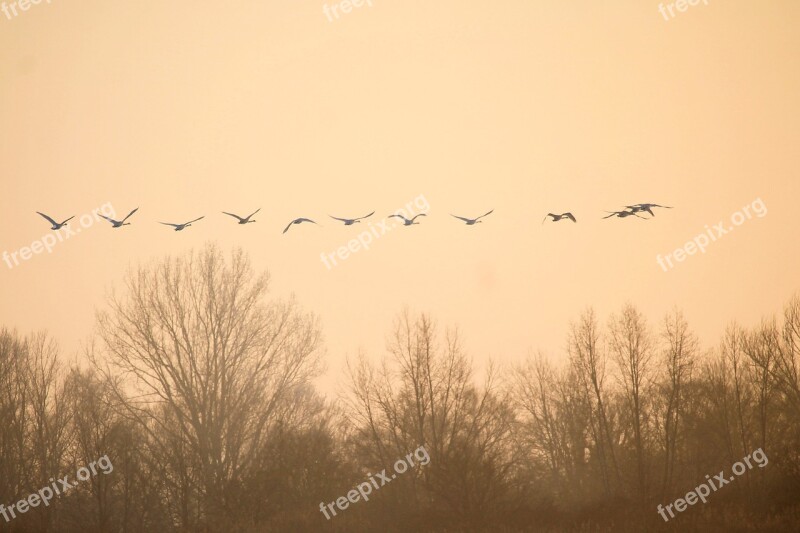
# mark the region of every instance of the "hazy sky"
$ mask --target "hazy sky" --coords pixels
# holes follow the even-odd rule
[[[680,305],[706,346],[715,342],[726,323],[735,318],[748,325],[775,311],[800,287],[797,207],[800,160],[800,3],[793,1],[710,0],[664,20],[655,1],[507,1],[497,2],[378,0],[328,21],[320,0],[239,2],[127,2],[55,0],[34,5],[10,19],[0,11],[0,251],[15,252],[50,232],[35,210],[61,218],[84,214],[110,201],[119,216],[138,206],[132,225],[119,230],[98,224],[11,269],[0,262],[0,324],[26,331],[47,328],[70,356],[93,331],[95,310],[129,265],[202,246],[206,241],[247,249],[257,270],[270,269],[275,295],[295,293],[301,305],[320,314],[326,339],[327,385],[336,385],[346,353],[381,353],[393,318],[405,305],[432,313],[442,324],[459,324],[475,362],[517,360],[536,348],[561,358],[568,323],[591,303],[603,318],[632,300],[653,320]],[[421,194],[431,206],[421,225],[394,229],[328,271],[320,259],[370,227],[337,225],[325,215],[359,216],[376,209],[375,223]],[[767,209],[665,273],[655,261],[723,220],[760,198]],[[602,218],[605,211],[641,201],[672,205],[650,220]],[[241,228],[219,211],[247,214],[261,206],[258,222]],[[540,224],[545,212],[573,211],[579,223]],[[156,221],[184,221],[204,214],[206,219],[178,234]],[[466,227],[448,214],[476,216],[494,208],[484,224]],[[299,215],[314,218],[324,226],[298,225],[282,236],[284,225]]]

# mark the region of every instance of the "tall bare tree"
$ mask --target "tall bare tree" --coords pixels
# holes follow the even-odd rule
[[[472,368],[461,348],[457,332],[451,331],[444,335],[441,344],[433,321],[424,315],[415,318],[407,311],[398,318],[388,342],[389,355],[378,368],[361,357],[356,364],[350,366],[350,385],[347,400],[354,425],[354,440],[360,453],[371,468],[389,467],[394,461],[421,445],[425,445],[431,457],[430,467],[404,474],[402,480],[410,489],[402,493],[395,489],[396,497],[404,499],[409,508],[434,510],[433,502],[446,509],[449,517],[462,525],[482,523],[500,512],[508,494],[510,474],[515,464],[512,429],[513,415],[509,400],[496,384],[496,372],[489,367],[483,388],[473,385]]]
[[[230,514],[229,487],[240,480],[255,459],[276,420],[279,407],[292,390],[307,383],[318,371],[318,350],[320,335],[315,317],[300,312],[293,301],[265,301],[269,275],[255,275],[244,252],[236,249],[227,260],[215,246],[209,245],[202,250],[137,269],[126,277],[124,295],[112,294],[107,309],[98,315],[99,330],[107,359],[96,361],[115,385],[118,397],[123,400],[129,392],[132,399],[125,401],[127,412],[162,450],[172,450],[179,442],[185,467],[183,474],[197,479],[204,527],[211,530],[224,528]],[[186,509],[182,520],[189,520]]]
[[[664,318],[662,337],[666,343],[663,353],[663,366],[665,376],[660,386],[663,403],[662,428],[664,461],[662,479],[662,495],[666,495],[672,488],[679,451],[679,443],[682,431],[682,421],[687,401],[687,387],[692,377],[692,372],[699,345],[697,338],[689,328],[688,323],[682,313],[676,309]]]
[[[605,386],[606,370],[606,352],[601,344],[601,336],[594,310],[590,307],[581,316],[578,322],[571,324],[568,339],[568,350],[571,364],[578,379],[581,392],[590,409],[590,427],[606,494],[610,494],[613,488],[618,488],[620,481],[620,475],[609,424]]]
[[[633,434],[633,444],[635,452],[635,466],[638,494],[639,498],[646,498],[648,493],[647,476],[647,407],[646,403],[651,383],[651,364],[654,354],[653,343],[644,316],[631,304],[626,304],[618,315],[612,316],[609,326],[610,340],[610,349],[618,368],[620,380],[624,393],[629,419]]]

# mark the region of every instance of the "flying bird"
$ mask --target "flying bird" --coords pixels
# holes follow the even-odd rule
[[[329,215],[330,218],[343,222],[345,226],[353,225],[355,223],[359,223],[363,219],[365,219],[373,215],[376,212],[374,211],[369,214],[361,217],[352,219],[340,218]]]
[[[422,216],[426,216],[426,214],[422,213],[415,216],[411,219],[408,219],[402,215],[397,214],[393,214],[388,217],[389,218],[395,217],[400,218],[403,220],[403,225],[406,226],[415,225],[419,225],[419,223],[414,221],[419,217]]]
[[[472,219],[467,218],[454,215],[450,214],[452,216],[463,221],[468,225],[473,225],[477,223],[481,223],[482,221],[480,219],[492,213],[493,213],[493,209],[488,212],[476,218]]]
[[[616,211],[614,212],[606,212],[611,214],[607,216],[601,218],[606,219],[615,216],[619,218],[624,218],[630,216],[635,216],[639,218],[646,219],[640,216],[632,211]]]
[[[36,212],[41,216],[51,223],[52,227],[50,228],[53,230],[57,230],[68,224],[69,219],[70,220],[75,217],[72,216],[60,223],[57,222],[47,215],[40,212]]]
[[[255,219],[251,220],[251,217],[260,211],[260,208],[256,210],[256,211],[244,218],[238,216],[232,213],[224,212],[223,213],[232,217],[238,219],[238,224],[242,225],[255,222],[257,221]]]
[[[138,207],[130,212],[123,220],[119,221],[110,218],[99,213],[97,214],[112,224],[112,228],[117,228],[121,227],[125,225],[131,225],[125,221],[132,216],[132,215],[138,211]]]
[[[542,224],[547,220],[547,217],[552,217],[552,222],[557,222],[565,218],[572,220],[574,222],[576,222],[576,219],[571,212],[564,212],[566,213],[558,214],[548,213],[544,218]]]
[[[198,221],[204,218],[204,216],[202,216],[198,218],[186,223],[180,224],[176,224],[160,222],[161,224],[170,226],[174,227],[174,231],[181,231],[187,227],[191,226],[192,224],[193,223]]]
[[[667,208],[671,208],[673,207],[660,205],[658,204],[647,203],[643,204],[638,204],[631,206],[625,206],[629,209],[634,213],[639,212],[645,211],[643,212],[648,212],[651,216],[655,216],[652,210],[653,207]]]
[[[317,224],[316,222],[310,219],[306,218],[297,218],[289,223],[283,231],[284,234],[289,230],[292,225],[296,224],[300,224],[304,222],[308,222],[312,223]]]

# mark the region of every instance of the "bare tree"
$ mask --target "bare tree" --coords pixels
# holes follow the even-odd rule
[[[441,347],[432,320],[423,314],[414,320],[406,311],[396,322],[388,343],[389,356],[378,369],[361,357],[357,363],[350,366],[350,384],[347,402],[353,420],[356,448],[372,468],[388,467],[394,461],[420,445],[425,445],[431,456],[430,467],[404,474],[402,482],[410,489],[402,492],[397,489],[392,492],[406,502],[403,508],[434,510],[434,502],[444,505],[451,519],[463,524],[482,523],[499,513],[509,491],[509,475],[514,465],[512,432],[513,415],[508,398],[497,387],[494,369],[489,368],[482,389],[472,384],[472,369],[461,348],[456,331],[448,332]]]
[[[569,366],[559,373],[540,354],[514,369],[514,401],[520,412],[517,425],[522,444],[529,452],[527,456],[531,462],[543,461],[546,465],[547,484],[567,508],[571,502],[579,501],[598,488],[591,485],[594,477],[587,468],[593,457],[587,457],[586,451],[589,444],[590,409],[575,372]]]
[[[698,341],[695,335],[689,330],[689,326],[682,313],[677,309],[665,317],[662,335],[665,342],[665,349],[663,353],[663,365],[665,376],[660,388],[663,401],[663,416],[662,425],[664,461],[662,479],[662,495],[666,495],[672,487],[679,450],[679,443],[682,431],[682,421],[687,400],[686,388],[692,376],[694,361],[698,348]]]
[[[762,324],[761,328],[752,339],[753,343],[749,347],[748,353],[754,364],[771,375],[776,385],[790,406],[796,411],[796,415],[800,417],[800,295],[794,295],[784,307],[783,326],[779,329],[776,324],[768,325]]]
[[[15,332],[4,329],[0,332],[0,414],[3,422],[0,427],[0,502],[10,502],[30,485],[29,481],[34,471],[33,459],[29,453],[27,436],[29,431],[31,396],[28,376],[29,354],[27,341]],[[43,530],[48,530],[44,524]]]
[[[317,372],[319,332],[315,317],[301,313],[294,302],[264,301],[268,285],[268,275],[256,276],[242,250],[234,251],[227,262],[218,248],[208,245],[201,251],[140,268],[127,276],[125,296],[111,295],[107,310],[98,315],[99,329],[107,357],[106,366],[97,361],[115,387],[121,401],[130,390],[133,398],[124,402],[128,413],[165,454],[179,444],[184,465],[182,476],[196,476],[205,528],[224,529],[231,502],[227,501],[228,487],[239,480],[253,462],[276,419],[277,409],[294,388],[304,385]],[[184,509],[182,520],[188,520],[188,509]]]
[[[654,352],[651,337],[644,317],[632,304],[626,304],[619,315],[612,316],[609,327],[610,337],[610,349],[618,368],[633,434],[638,494],[640,498],[647,498],[647,444],[646,440],[647,412],[646,400],[651,380],[650,367]]]
[[[30,449],[32,453],[34,467],[31,473],[30,490],[47,485],[49,479],[61,472],[66,465],[65,456],[73,441],[73,435],[69,432],[72,412],[64,382],[64,376],[58,358],[58,346],[45,332],[30,335],[27,342],[28,352],[27,378],[30,402]],[[40,513],[41,525],[46,530],[51,525],[52,509],[45,509]]]
[[[739,441],[739,446],[735,453],[747,453],[750,445],[750,425],[748,419],[748,407],[751,402],[751,395],[748,363],[744,350],[744,346],[746,333],[740,326],[734,323],[727,328],[722,341],[721,350],[722,356],[730,370],[731,382],[733,397],[733,405],[737,430],[737,437]]]
[[[578,322],[571,324],[568,339],[568,348],[571,364],[579,383],[580,390],[590,409],[590,427],[606,494],[610,494],[613,487],[619,487],[620,477],[613,440],[610,431],[606,401],[605,381],[606,373],[606,354],[601,345],[601,338],[597,320],[593,309],[589,308],[581,316]]]

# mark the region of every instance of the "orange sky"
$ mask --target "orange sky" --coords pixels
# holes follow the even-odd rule
[[[777,310],[800,285],[797,211],[800,132],[800,4],[793,1],[710,0],[664,21],[655,1],[555,2],[373,1],[329,23],[320,0],[220,3],[55,1],[34,5],[11,20],[0,14],[0,251],[14,252],[49,232],[36,210],[66,219],[111,202],[119,214],[140,206],[131,226],[118,231],[99,224],[12,269],[0,262],[0,323],[23,331],[48,328],[70,356],[92,332],[95,309],[130,264],[214,242],[248,249],[257,269],[270,269],[276,295],[296,294],[302,306],[322,316],[329,369],[324,386],[337,384],[345,354],[381,352],[391,321],[404,305],[431,312],[443,324],[459,324],[475,362],[516,360],[535,348],[561,358],[567,325],[587,305],[594,304],[603,318],[630,299],[653,320],[679,304],[707,346],[734,317],[748,325]],[[430,205],[429,216],[416,226],[395,229],[329,271],[320,260],[366,228],[336,226],[326,215],[357,216],[376,210],[374,223],[422,194]],[[760,197],[769,214],[753,218],[666,273],[655,261]],[[651,220],[601,219],[604,212],[638,201],[675,205]],[[248,213],[261,206],[257,223],[241,228],[219,211]],[[544,212],[574,212],[579,222],[540,225]],[[448,214],[476,216],[494,208],[484,224],[466,228]],[[202,215],[207,218],[179,234],[155,221],[181,222]],[[324,227],[298,226],[281,235],[287,222],[300,215],[318,219]]]

